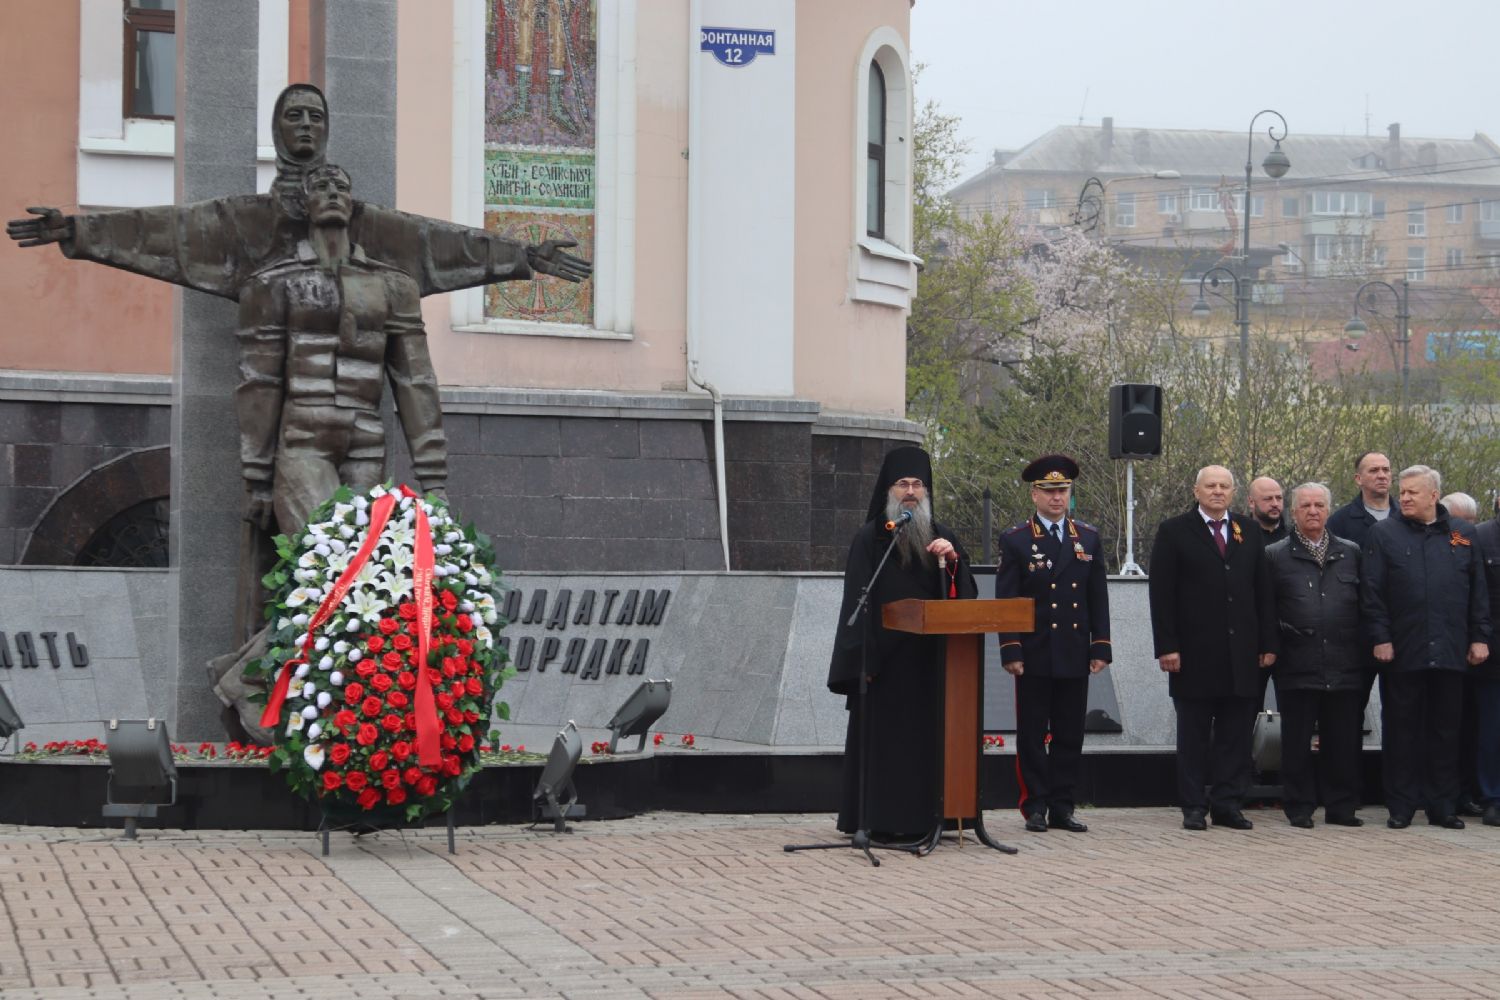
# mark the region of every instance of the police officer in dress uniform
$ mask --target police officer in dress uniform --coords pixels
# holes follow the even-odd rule
[[[998,557],[996,595],[1001,598],[1030,597],[1035,601],[1035,624],[1033,633],[1000,635],[1002,665],[1016,679],[1017,761],[1021,808],[1028,832],[1044,832],[1050,827],[1081,833],[1088,828],[1074,816],[1076,788],[1082,750],[1089,678],[1110,664],[1111,652],[1106,570],[1099,535],[1095,528],[1067,517],[1072,483],[1079,473],[1078,463],[1064,455],[1046,455],[1029,464],[1021,475],[1030,485],[1035,515],[1002,535]]]

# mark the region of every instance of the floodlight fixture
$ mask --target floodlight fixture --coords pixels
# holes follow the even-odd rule
[[[106,741],[110,767],[103,815],[107,818],[118,817],[124,819],[124,839],[136,839],[137,821],[141,818],[156,818],[159,806],[176,804],[177,774],[165,722],[152,718],[145,720],[109,720]],[[115,783],[130,793],[132,801],[115,802]],[[165,802],[160,800],[164,792],[168,797]]]
[[[24,728],[24,724],[17,710],[6,694],[4,688],[0,688],[0,749],[17,732]]]
[[[536,819],[549,818],[554,821],[554,833],[571,832],[566,822],[569,817],[580,818],[586,814],[585,807],[577,803],[578,795],[572,779],[573,772],[582,756],[583,745],[574,720],[569,720],[565,727],[558,732],[533,795],[534,825]],[[560,801],[563,795],[567,796],[566,802]]]
[[[670,679],[658,680],[649,679],[642,682],[614,714],[607,724],[611,732],[609,750],[611,754],[615,753],[619,739],[624,736],[639,736],[639,744],[634,752],[638,753],[644,750],[649,728],[667,711],[670,703],[672,685]]]

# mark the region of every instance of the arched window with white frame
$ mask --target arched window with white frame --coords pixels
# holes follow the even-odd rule
[[[906,42],[894,28],[885,25],[870,33],[857,62],[854,208],[853,258],[851,299],[907,308],[915,290],[918,258],[911,253],[911,178],[912,86]]]

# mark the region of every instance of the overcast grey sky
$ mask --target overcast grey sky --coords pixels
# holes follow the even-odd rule
[[[1172,0],[917,0],[912,12],[911,58],[925,66],[915,92],[919,102],[935,100],[946,114],[957,115],[972,150],[964,178],[982,169],[995,148],[1017,149],[1057,124],[1095,125],[1108,115],[1121,127],[1246,130],[1255,112],[1270,107],[1285,115],[1294,142],[1296,133],[1385,136],[1387,124],[1400,121],[1403,138],[1468,138],[1479,131],[1500,142],[1500,0],[1264,0],[1236,3]]]

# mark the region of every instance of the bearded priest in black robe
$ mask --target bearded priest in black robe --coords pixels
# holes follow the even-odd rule
[[[865,522],[851,542],[845,575],[843,598],[828,681],[831,691],[846,695],[849,717],[845,748],[843,793],[837,829],[851,834],[859,829],[860,726],[862,713],[868,725],[869,759],[865,827],[878,840],[916,840],[928,835],[940,821],[939,741],[941,737],[942,638],[886,630],[881,623],[881,606],[907,598],[930,600],[978,597],[968,557],[952,532],[933,518],[931,461],[925,450],[903,446],[887,454],[874,489]],[[872,590],[865,619],[848,624],[861,593],[891,541],[903,512],[913,515],[899,533],[895,549]],[[858,693],[862,656],[869,682],[863,707]]]

